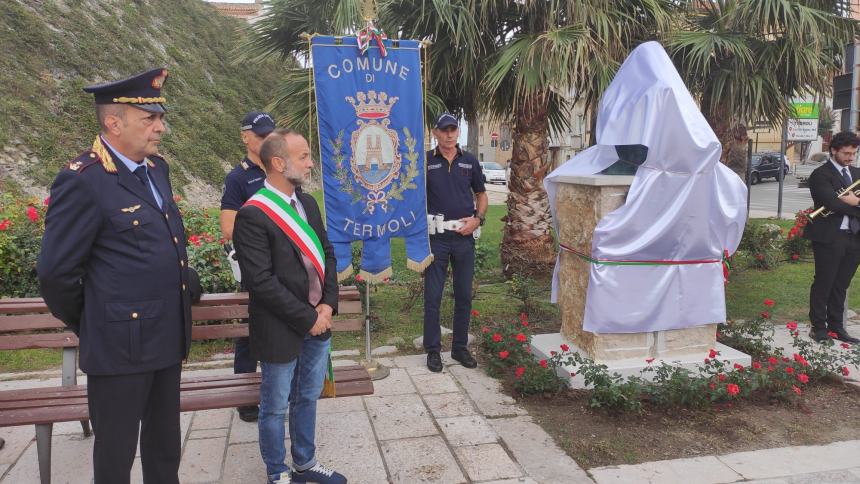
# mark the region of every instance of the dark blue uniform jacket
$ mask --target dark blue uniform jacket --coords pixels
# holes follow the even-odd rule
[[[188,353],[191,340],[191,300],[185,230],[171,189],[167,162],[156,156],[149,157],[149,173],[163,199],[163,210],[159,208],[148,189],[124,164],[105,148],[101,155],[92,151],[85,152],[66,166],[58,175],[51,189],[51,197],[37,270],[42,295],[51,312],[80,337],[80,368],[90,375],[116,375],[138,373],[169,367],[182,361]]]

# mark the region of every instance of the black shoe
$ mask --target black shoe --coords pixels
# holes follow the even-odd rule
[[[443,368],[441,357],[439,352],[428,352],[427,355],[427,368],[432,372],[441,372]]]
[[[841,329],[837,330],[830,330],[837,335],[832,338],[834,339],[842,341],[846,343],[851,343],[853,344],[860,343],[860,339],[850,336],[845,329]]]
[[[243,421],[248,422],[254,422],[258,420],[259,408],[258,406],[244,406],[237,408],[239,414],[239,418]]]
[[[819,343],[829,344],[833,344],[832,338],[828,335],[828,331],[824,329],[812,329],[809,333],[809,337],[813,340]]]
[[[462,366],[468,368],[477,368],[477,361],[475,360],[467,349],[461,349],[459,350],[452,350],[451,354],[451,358],[461,363]]]

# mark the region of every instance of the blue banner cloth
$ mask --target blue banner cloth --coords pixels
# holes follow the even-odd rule
[[[312,55],[328,237],[334,247],[339,281],[353,274],[351,242],[362,241],[361,276],[369,281],[378,281],[391,276],[390,238],[404,237],[408,267],[421,272],[432,261],[427,230],[424,145],[423,136],[423,100],[419,41],[384,41],[387,55],[383,57],[375,43],[362,55],[355,37],[314,36],[312,40]]]

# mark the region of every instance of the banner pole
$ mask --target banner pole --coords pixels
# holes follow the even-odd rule
[[[361,363],[363,367],[367,370],[372,380],[380,380],[386,378],[390,373],[389,368],[376,361],[372,358],[371,339],[370,295],[371,285],[370,281],[367,280],[365,290],[365,336],[366,340],[365,351],[365,359]]]

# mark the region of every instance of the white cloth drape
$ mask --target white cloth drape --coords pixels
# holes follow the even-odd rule
[[[544,181],[557,231],[556,196],[558,176],[595,175],[617,161],[616,145],[643,145],[648,148],[647,157],[637,170],[624,205],[603,217],[597,224],[590,253],[592,258],[611,260],[667,260],[678,261],[722,259],[724,249],[733,254],[740,242],[746,220],[746,186],[740,178],[719,162],[721,145],[686,88],[670,59],[659,43],[649,41],[633,50],[602,97],[598,110],[597,127],[597,144],[582,152],[549,174]],[[721,263],[686,265],[635,266],[591,264],[583,328],[598,333],[630,333],[683,328],[725,321],[725,294]],[[553,278],[552,301],[558,300],[558,261]],[[588,252],[589,247],[576,249]]]

